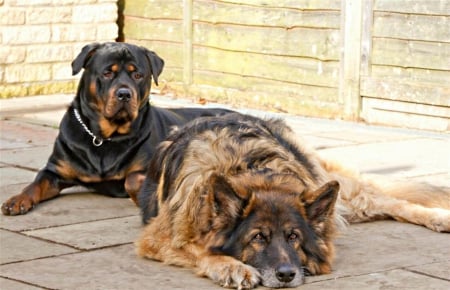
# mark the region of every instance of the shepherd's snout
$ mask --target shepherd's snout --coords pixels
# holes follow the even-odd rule
[[[295,268],[291,265],[287,264],[283,264],[276,268],[275,273],[277,278],[280,282],[284,282],[286,283],[290,282],[295,278],[296,274]]]

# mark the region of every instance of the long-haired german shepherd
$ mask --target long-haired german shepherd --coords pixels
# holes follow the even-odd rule
[[[139,255],[176,265],[194,267],[200,275],[206,275],[224,287],[247,289],[255,287],[260,283],[268,287],[295,287],[303,283],[306,275],[330,273],[334,250],[333,239],[337,229],[346,222],[358,222],[387,218],[423,225],[435,231],[450,231],[450,191],[428,185],[392,184],[376,181],[345,170],[340,167],[320,159],[316,154],[297,142],[293,132],[283,121],[275,119],[263,120],[255,117],[237,114],[231,114],[220,117],[208,117],[195,120],[173,132],[159,147],[152,162],[150,171],[139,198],[144,220],[148,224],[137,245]]]

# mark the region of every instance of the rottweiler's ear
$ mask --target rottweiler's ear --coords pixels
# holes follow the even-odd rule
[[[81,51],[75,59],[73,60],[72,65],[72,75],[75,75],[80,72],[82,68],[85,68],[85,65],[90,57],[92,56],[95,51],[100,45],[100,43],[92,43],[83,47]]]
[[[156,85],[158,85],[158,77],[161,73],[163,69],[164,65],[164,60],[158,56],[155,52],[148,50],[146,50],[146,54],[149,60],[151,68],[153,78]]]
[[[337,199],[339,190],[339,183],[336,181],[330,181],[315,191],[313,195],[317,197],[314,200],[306,204],[306,210],[308,219],[311,224],[317,224],[325,221],[330,218],[334,210],[335,203]]]

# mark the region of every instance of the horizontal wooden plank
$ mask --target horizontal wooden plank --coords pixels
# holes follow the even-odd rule
[[[229,50],[262,53],[267,54],[297,56],[316,58],[322,60],[338,60],[339,56],[339,31],[332,29],[316,29],[302,28],[286,29],[274,27],[253,27],[234,25],[215,25],[207,23],[194,23],[193,40],[194,44],[203,45]]]
[[[329,102],[333,103],[337,102],[337,88],[311,86],[274,80],[268,80],[255,77],[243,77],[236,75],[219,72],[215,72],[196,70],[194,72],[194,82],[203,85],[208,85],[216,87],[226,87],[242,91],[253,92],[258,92],[269,95],[274,96],[281,94],[296,98],[305,100],[323,102]]]
[[[182,20],[158,20],[144,19],[128,16],[130,17],[125,17],[124,34],[126,39],[135,39],[152,40],[165,41],[178,42],[182,42],[183,38],[182,24]]]
[[[124,15],[129,16],[133,16],[145,18],[150,19],[182,19],[183,15],[183,0],[168,1],[166,0],[153,0],[151,1],[126,1],[124,8]]]
[[[280,0],[276,1],[258,0],[221,0],[212,2],[219,2],[232,3],[238,5],[246,5],[257,6],[290,8],[308,10],[331,10],[331,9],[335,10],[339,10],[341,1],[339,0],[319,0],[321,1],[313,0]]]
[[[286,83],[277,81],[267,81],[252,77],[242,78],[238,76],[229,75],[222,73],[218,73],[195,71],[194,76],[194,84],[190,86],[188,92],[185,92],[183,84],[174,82],[168,83],[164,91],[195,99],[203,99],[210,101],[229,104],[237,108],[256,108],[273,111],[286,112],[311,116],[317,116],[326,117],[339,116],[341,108],[336,99],[337,93],[337,89],[331,88],[324,88]],[[228,77],[230,86],[224,86],[220,81]]]
[[[338,87],[339,67],[339,63],[334,61],[327,62],[323,62],[312,59],[295,57],[289,57],[248,53],[225,51],[213,48],[205,47],[194,47],[193,57],[194,65],[194,69],[229,73],[246,77],[249,76],[295,83],[321,86],[334,87]]]
[[[407,14],[390,13],[382,12],[374,12],[374,18],[373,37],[381,37],[405,39],[427,41],[450,42],[450,16],[411,15]]]
[[[441,15],[450,15],[450,1],[446,0],[394,0],[378,0],[374,2],[374,11],[388,11],[402,13],[422,14]]]
[[[183,47],[181,43],[177,43],[165,42],[150,40],[136,39],[128,38],[127,41],[131,43],[145,47],[150,50],[154,51],[157,54],[163,59],[165,63],[163,72],[166,68],[171,67],[182,68],[183,64],[183,50],[182,52]]]
[[[441,70],[446,70],[450,71],[450,43],[442,43],[404,40],[383,38],[373,38],[372,57],[372,64],[397,66],[402,67],[408,67]]]
[[[362,118],[369,123],[391,125],[417,129],[438,131],[445,132],[450,130],[450,107],[439,107],[421,104],[386,100],[370,98],[363,98],[362,100]]]
[[[262,26],[273,27],[282,27],[286,29],[296,27],[306,27],[329,28],[339,29],[340,23],[340,14],[338,10],[315,10],[317,11],[272,7],[262,6],[258,7],[246,5],[238,5],[235,3],[227,3],[216,1],[195,0],[193,8],[193,20],[214,23],[232,23],[242,25]]]
[[[364,96],[377,98],[415,103],[419,103],[439,106],[450,107],[450,83],[429,83],[417,81],[410,78],[381,77],[377,78],[373,77],[363,77],[361,80],[361,95]]]
[[[445,84],[449,82],[450,76],[450,71],[435,70],[415,68],[406,68],[391,66],[375,65],[371,65],[371,76],[377,78],[383,78],[387,76],[405,79],[409,78],[419,82]]]

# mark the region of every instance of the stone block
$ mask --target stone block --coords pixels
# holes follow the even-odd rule
[[[135,204],[129,199],[125,198],[114,198],[97,194],[90,194],[88,189],[78,188],[66,189],[60,197],[40,203],[35,209],[25,215],[19,216],[1,216],[0,221],[0,228],[15,231],[32,230],[65,225],[83,223],[99,220],[103,220],[124,217],[128,217],[134,215],[139,216],[139,210]],[[2,201],[16,193],[12,192],[0,192],[0,200]]]
[[[53,74],[52,80],[77,80],[80,78],[77,76],[72,76],[72,73],[71,62],[60,62],[52,64],[53,70],[52,68]],[[73,58],[71,55],[70,57],[71,61]]]
[[[70,23],[72,18],[72,8],[69,6],[64,6],[58,7],[53,6],[49,7],[34,7],[27,9],[26,16],[26,23],[31,24],[39,24],[60,23]]]
[[[15,47],[4,45],[6,46],[0,46],[0,63],[5,64],[15,64],[24,62],[26,57],[26,48],[23,46],[13,46]]]
[[[0,264],[27,260],[31,260],[44,257],[64,254],[78,252],[75,249],[61,245],[56,244],[29,237],[24,237],[19,234],[10,232],[4,230],[0,230],[0,241],[3,249],[16,249],[13,251],[0,251]],[[20,243],[16,242],[20,239]]]
[[[11,6],[41,6],[50,5],[52,2],[52,0],[32,0],[34,1],[26,0],[9,0],[8,3]]]
[[[20,26],[3,26],[2,29],[3,38],[2,41],[3,45],[7,44],[11,44],[15,45],[20,44],[45,43],[49,42],[51,38],[51,30],[50,26],[46,25],[24,25]]]
[[[0,25],[20,25],[25,23],[25,10],[21,8],[17,8],[7,7],[9,8],[3,7],[5,8],[0,8]]]
[[[112,219],[89,222],[89,225],[83,224],[78,224],[27,231],[23,232],[25,235],[45,239],[43,240],[53,241],[59,244],[69,245],[78,249],[89,250],[128,243],[133,243],[140,235],[142,228],[141,216],[137,215],[136,216]]]
[[[72,46],[69,44],[51,44],[47,45],[35,45],[31,46],[31,45],[27,47],[26,62],[29,63],[52,62],[63,61],[71,61],[73,53],[72,50]]]
[[[83,41],[96,41],[96,28],[91,24],[76,24],[78,25],[70,24],[61,24],[59,25],[53,25],[51,29],[52,34],[51,41],[54,42],[62,42]]]
[[[72,23],[90,23],[115,22],[117,19],[117,5],[114,3],[100,3],[93,5],[78,5],[73,7]],[[101,11],[101,13],[98,12]]]
[[[26,82],[41,81],[51,80],[51,64],[40,64],[15,64],[6,66],[4,79],[6,83]]]
[[[114,41],[116,37],[117,39],[118,33],[118,27],[116,23],[105,23],[97,25],[97,40],[100,41]]]

